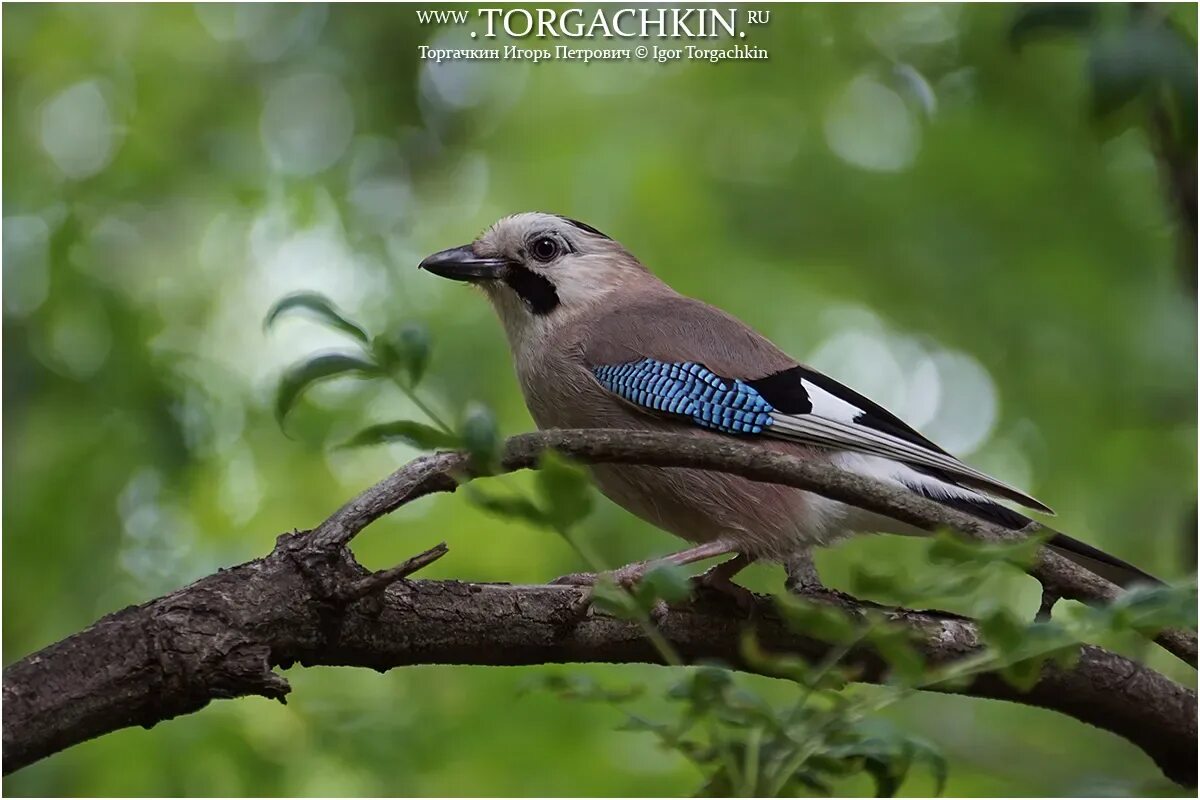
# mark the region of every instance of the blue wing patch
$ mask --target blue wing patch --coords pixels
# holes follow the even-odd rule
[[[727,433],[740,434],[758,434],[773,423],[770,413],[775,410],[757,390],[741,380],[722,378],[702,365],[693,362],[673,363],[646,358],[636,362],[595,367],[592,372],[606,389],[635,404],[655,410],[688,417],[697,425]]]

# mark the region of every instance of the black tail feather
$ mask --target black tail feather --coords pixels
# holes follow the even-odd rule
[[[1162,581],[1135,566],[1086,543],[1057,532],[1048,540],[1047,545],[1069,559],[1124,588],[1139,584],[1162,585]]]

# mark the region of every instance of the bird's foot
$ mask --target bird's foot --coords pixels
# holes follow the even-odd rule
[[[734,583],[730,578],[727,571],[721,568],[725,565],[718,565],[691,579],[696,588],[708,589],[730,597],[747,616],[752,616],[757,607],[757,602],[752,592],[744,587]]]
[[[631,590],[645,575],[649,569],[649,565],[645,562],[635,562],[611,571],[600,573],[591,572],[575,573],[562,576],[551,581],[549,585],[560,585],[586,587],[593,586],[602,578],[607,578],[620,587]]]
[[[810,553],[803,551],[796,554],[784,563],[786,574],[785,588],[792,592],[800,594],[813,593],[820,593],[828,591],[821,581]]]
[[[620,587],[630,592],[649,570],[649,565],[644,562],[637,562],[612,571],[601,573],[588,572],[584,573],[574,573],[562,576],[551,581],[550,585],[582,587],[594,587],[600,579],[607,578]],[[665,617],[669,610],[665,601],[657,599],[649,611],[650,620],[657,624]],[[586,612],[593,602],[593,592],[588,590],[580,601],[579,610]]]

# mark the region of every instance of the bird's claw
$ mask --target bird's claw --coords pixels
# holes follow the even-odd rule
[[[724,595],[732,599],[746,616],[753,616],[757,608],[757,602],[753,593],[744,587],[732,582],[726,574],[720,570],[721,564],[693,578],[692,582],[696,588],[707,589]]]
[[[631,593],[638,583],[645,577],[648,568],[644,563],[638,562],[604,573],[575,573],[562,576],[551,581],[549,585],[583,587],[589,587],[593,589],[584,593],[573,609],[575,616],[580,616],[591,607],[594,597],[593,590],[598,581],[603,578],[609,579],[617,586]],[[669,612],[668,604],[660,598],[654,602],[648,613],[650,620],[656,624],[660,623]]]
[[[655,600],[649,612],[650,619],[654,624],[658,625],[665,619],[669,612],[669,606],[665,600],[660,598]]]

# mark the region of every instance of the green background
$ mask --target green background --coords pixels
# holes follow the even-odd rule
[[[3,639],[5,664],[78,630],[102,615],[268,551],[279,532],[315,525],[346,499],[416,453],[402,446],[337,453],[327,447],[367,423],[421,415],[393,389],[348,380],[317,388],[294,413],[285,438],[271,416],[273,385],[287,363],[344,341],[301,318],[264,333],[260,321],[271,303],[294,289],[320,290],[375,331],[416,319],[430,327],[435,350],[424,394],[452,418],[474,401],[494,408],[505,433],[531,429],[497,324],[481,295],[415,270],[424,254],[468,241],[500,215],[537,208],[581,218],[619,239],[675,288],[736,313],[792,353],[880,401],[957,454],[1055,506],[1058,526],[1169,579],[1195,573],[1196,375],[1194,253],[1177,259],[1180,235],[1141,104],[1095,120],[1088,64],[1098,42],[1122,42],[1125,9],[1106,9],[1097,29],[1009,41],[1017,6],[772,6],[770,21],[742,41],[769,49],[770,61],[710,63],[419,62],[417,44],[470,45],[463,28],[418,25],[414,6],[7,6],[4,10],[4,382]],[[703,782],[680,757],[657,750],[648,734],[617,732],[614,711],[519,689],[541,671],[577,671],[664,687],[671,676],[652,667],[431,668],[393,670],[291,669],[288,706],[256,698],[222,702],[150,730],[124,730],[55,755],[4,780],[6,794],[616,794],[690,794]],[[951,759],[950,795],[1135,794],[1174,792],[1142,753],[1118,738],[1043,711],[985,701],[921,695],[891,712],[899,724],[938,743]],[[553,534],[486,516],[455,496],[437,496],[379,521],[355,543],[362,562],[382,569],[444,539],[452,551],[423,576],[536,583],[584,567]],[[582,532],[611,565],[670,551],[678,542],[603,501]],[[914,559],[914,543],[880,537],[852,542],[819,557],[825,580],[838,585],[854,562]],[[1015,578],[996,590],[1024,614],[1037,606],[1037,585]],[[1136,641],[1115,642],[1193,686],[1195,674]],[[760,590],[779,586],[779,570],[755,566],[746,580]],[[1179,5],[1168,13],[1194,43],[1196,9]],[[1174,70],[1170,49],[1152,43],[1134,55]],[[1194,168],[1194,105],[1178,125]],[[1187,44],[1181,80],[1195,92],[1194,44]],[[745,678],[762,693],[785,693],[766,679]],[[905,790],[931,791],[923,776]]]

